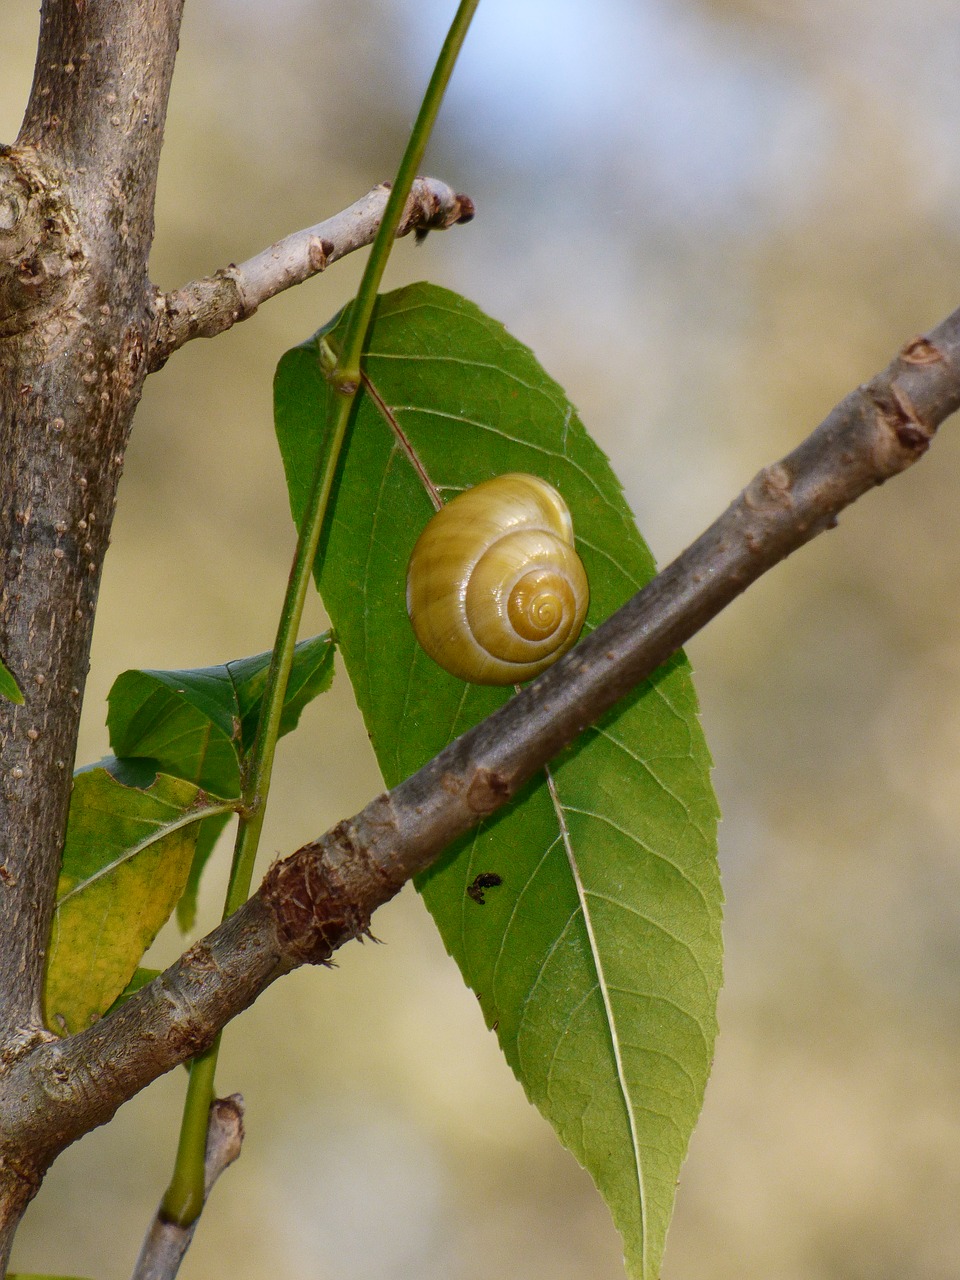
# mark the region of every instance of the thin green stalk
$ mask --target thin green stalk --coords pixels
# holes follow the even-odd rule
[[[327,448],[318,460],[310,496],[302,520],[296,553],[282,609],[254,744],[245,772],[241,813],[223,918],[237,910],[249,895],[270,784],[283,706],[306,594],[329,503],[329,499],[360,382],[360,360],[386,263],[410,192],[440,108],[441,102],[479,0],[461,0],[436,64],[394,182],[349,318],[341,352],[325,372],[336,395],[336,419]],[[204,1204],[204,1166],[208,1112],[214,1097],[214,1081],[220,1037],[211,1048],[192,1062],[173,1177],[162,1202],[161,1213],[165,1219],[187,1227],[199,1216]]]
[[[368,259],[357,296],[351,308],[341,353],[331,379],[337,387],[357,388],[360,378],[360,360],[381,280],[412,185],[420,166],[440,108],[445,91],[472,19],[480,0],[461,0],[434,69],[390,194],[379,230]]]
[[[319,457],[308,504],[304,512],[294,560],[282,609],[253,749],[245,773],[241,814],[223,916],[231,915],[248,898],[265,811],[285,694],[306,594],[339,457],[346,434],[354,395],[337,397],[337,417],[328,449]],[[220,1041],[219,1035],[210,1049],[192,1061],[173,1175],[161,1205],[161,1215],[167,1220],[187,1227],[199,1216],[204,1204],[204,1166],[208,1112],[215,1095],[214,1081]]]
[[[210,1107],[214,1099],[214,1078],[220,1039],[219,1034],[212,1048],[189,1063],[190,1076],[184,1106],[174,1171],[160,1208],[160,1215],[164,1220],[188,1226],[198,1218],[203,1208],[205,1196],[205,1159]]]

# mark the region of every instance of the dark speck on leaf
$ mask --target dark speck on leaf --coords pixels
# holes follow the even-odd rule
[[[479,873],[467,890],[467,895],[479,905],[485,905],[485,890],[501,885],[503,881],[501,876],[495,873]]]

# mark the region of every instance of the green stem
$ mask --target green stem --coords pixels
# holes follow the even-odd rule
[[[223,914],[224,919],[238,909],[249,895],[273,767],[283,705],[303,608],[339,456],[346,433],[354,397],[338,396],[337,415],[329,446],[319,457],[308,503],[304,512],[294,560],[282,609],[255,740],[245,772],[241,813]],[[220,1039],[219,1035],[210,1050],[192,1061],[174,1171],[161,1205],[161,1215],[167,1220],[186,1227],[196,1220],[204,1204],[204,1167],[208,1113],[215,1095],[214,1082]]]
[[[303,513],[296,553],[282,609],[254,745],[246,766],[240,820],[224,910],[224,918],[239,908],[249,895],[266,806],[284,702],[303,607],[329,503],[329,499],[361,378],[360,361],[381,281],[411,187],[419,169],[441,102],[479,0],[461,0],[436,64],[394,182],[348,321],[341,351],[326,375],[336,397],[335,423],[326,449],[319,457],[307,506]],[[173,1177],[161,1205],[161,1216],[184,1227],[193,1224],[204,1204],[204,1166],[209,1108],[214,1098],[214,1081],[220,1037],[210,1049],[192,1062]],[[321,359],[330,353],[321,348]]]
[[[383,274],[412,184],[416,176],[437,117],[445,91],[479,0],[461,0],[434,69],[390,194],[379,230],[368,259],[357,296],[351,308],[341,354],[331,378],[336,386],[357,387],[360,379],[360,359]]]
[[[186,1095],[173,1176],[161,1204],[160,1217],[167,1221],[187,1227],[198,1218],[203,1208],[205,1195],[205,1156],[210,1107],[214,1099],[214,1078],[220,1039],[219,1035],[210,1050],[191,1061],[189,1083]]]
[[[306,596],[354,398],[338,397],[335,425],[327,450],[319,457],[307,505],[302,516],[300,534],[281,614],[273,656],[269,670],[257,732],[247,768],[244,790],[244,811],[241,816],[224,911],[224,919],[239,908],[249,895],[271,779],[285,696]]]

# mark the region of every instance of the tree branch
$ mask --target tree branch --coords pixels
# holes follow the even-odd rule
[[[38,152],[63,180],[80,215],[92,282],[113,313],[131,304],[140,316],[146,297],[146,264],[152,239],[157,170],[184,0],[43,0],[34,81],[17,146]]]
[[[41,1172],[66,1145],[105,1120],[152,1079],[208,1046],[219,1029],[279,976],[302,963],[325,962],[338,946],[367,932],[371,915],[412,876],[428,867],[450,843],[504,804],[546,762],[644,680],[682,644],[766,570],[834,523],[840,511],[868,490],[909,467],[925,452],[939,424],[960,406],[960,310],[927,337],[911,341],[884,372],[843,400],[805,442],[785,458],[761,471],[722,516],[670,566],[552,668],[406,781],[271,869],[259,891],[234,915],[112,1015],[72,1038],[38,1046],[0,1077],[0,1152],[31,1152]]]
[[[234,1094],[226,1098],[214,1100],[210,1107],[205,1158],[205,1205],[216,1179],[239,1157],[244,1136],[243,1119],[244,1110],[242,1095]],[[148,1231],[132,1275],[132,1280],[173,1280],[190,1245],[199,1222],[199,1217],[188,1227],[166,1221],[159,1210]]]
[[[145,375],[143,357],[149,322],[146,266],[153,229],[153,196],[182,0],[43,0],[35,81],[17,145],[0,149],[0,544],[6,555],[0,587],[0,650],[26,697],[22,708],[0,701],[0,1064],[46,1036],[40,1007],[44,961],[70,792],[73,760],[97,594],[129,428]]]
[[[174,351],[196,337],[213,337],[252,315],[263,302],[325,270],[333,262],[373,241],[386,204],[390,184],[380,184],[351,206],[323,222],[290,235],[240,265],[231,265],[167,294],[158,294],[155,303],[156,318],[148,359],[150,371],[160,368]],[[414,230],[419,236],[471,220],[476,211],[472,200],[434,178],[416,178],[397,234],[398,238]]]

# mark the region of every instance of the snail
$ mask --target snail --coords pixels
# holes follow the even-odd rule
[[[407,572],[407,610],[419,643],[429,656],[449,672],[470,683],[505,685],[532,679],[574,645],[581,631],[590,596],[585,570],[574,548],[571,515],[558,491],[534,475],[512,473],[493,478],[461,493],[431,518],[414,547]]]

